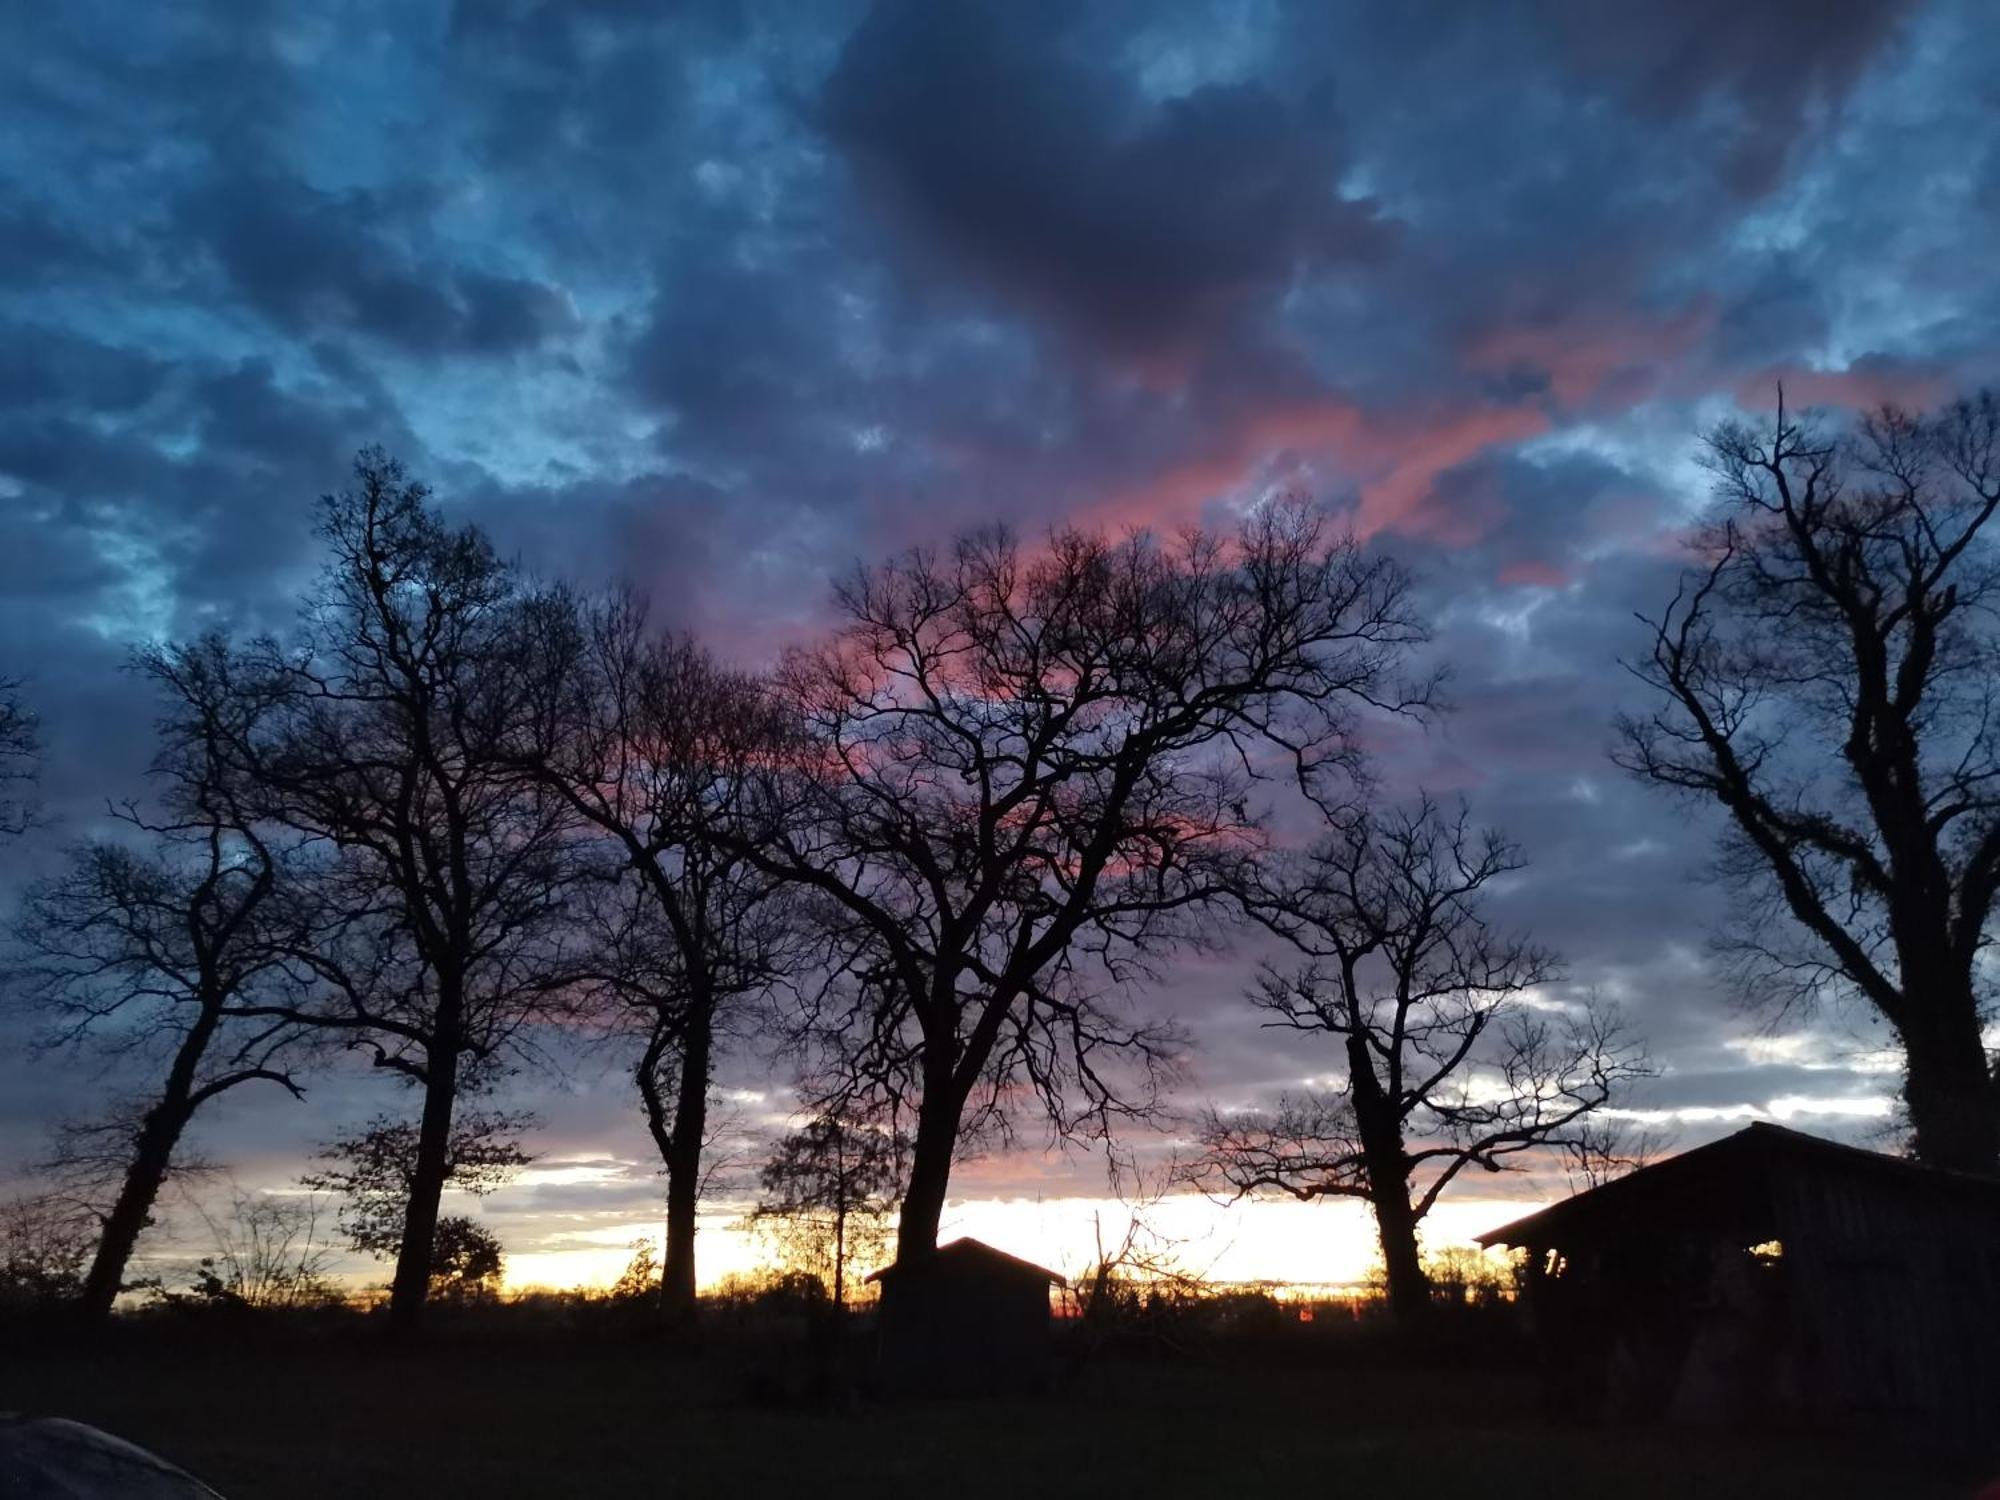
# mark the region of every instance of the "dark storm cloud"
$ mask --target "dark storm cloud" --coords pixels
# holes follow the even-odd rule
[[[207,186],[181,206],[176,223],[183,238],[212,252],[241,300],[292,333],[310,336],[347,329],[380,339],[411,355],[500,354],[532,349],[573,326],[573,318],[562,294],[538,282],[413,255],[395,246],[375,227],[398,217],[392,205],[362,190],[333,195],[281,177],[249,176]]]
[[[13,285],[32,284],[57,267],[69,273],[99,268],[108,262],[102,248],[64,225],[58,218],[26,203],[9,203],[0,198],[0,278]]]
[[[1672,511],[1653,478],[1588,451],[1531,460],[1509,452],[1485,452],[1437,475],[1418,517],[1432,519],[1437,527],[1457,526],[1456,546],[1430,549],[1418,562],[1457,576],[1476,569],[1501,586],[1559,587],[1583,577],[1597,560],[1653,538]]]
[[[14,322],[0,324],[0,344],[10,355],[0,366],[0,409],[15,413],[35,408],[73,409],[82,403],[99,412],[123,412],[141,404],[161,389],[167,370],[163,362],[143,352],[107,344],[72,330]]]
[[[363,443],[384,442],[538,572],[648,588],[661,616],[752,662],[825,619],[827,578],[862,557],[1000,517],[1030,536],[1067,516],[1115,526],[1221,519],[1275,487],[1312,492],[1419,569],[1458,708],[1442,727],[1392,743],[1393,786],[1463,794],[1532,858],[1501,912],[1569,957],[1569,990],[1618,997],[1669,1064],[1661,1108],[1880,1092],[1880,1074],[1843,1072],[1839,1028],[1815,1031],[1812,1062],[1717,1042],[1755,1029],[1732,1010],[1702,943],[1720,900],[1705,872],[1714,824],[1620,779],[1604,759],[1634,619],[1671,593],[1676,534],[1703,491],[1687,457],[1702,424],[1785,383],[1798,401],[1931,400],[2000,371],[1991,26],[1976,2],[1604,6],[1569,0],[1395,6],[694,4],[362,1],[323,13],[270,3],[51,9],[0,70],[0,672],[27,668],[50,728],[52,801],[66,836],[138,782],[152,707],[116,665],[136,637],[284,627],[311,567],[310,506]],[[1325,1066],[1247,1021],[1248,948],[1133,1003],[1185,1011],[1201,1037],[1201,1087],[1234,1098],[1279,1088]],[[568,1098],[562,1139],[644,1156],[620,1094]],[[282,1129],[302,1141],[384,1103],[377,1089],[332,1079]],[[1,1084],[12,1156],[48,1101]],[[247,1112],[216,1125],[216,1154],[244,1153],[265,1128]]]
[[[1819,111],[1836,109],[1902,19],[1917,8],[1911,0],[1849,0],[1833,7],[1807,0],[1682,0],[1671,5],[1611,8],[1584,0],[1553,0],[1546,9],[1567,60],[1580,77],[1609,81],[1637,112],[1664,126],[1691,128],[1720,154],[1729,183],[1745,195],[1766,192],[1775,185],[1789,153]]]
[[[1057,6],[935,6],[912,2],[880,5],[846,43],[821,105],[828,132],[854,157],[866,183],[950,257],[974,268],[1004,292],[1128,353],[1175,351],[1213,327],[1244,298],[1288,277],[1297,266],[1374,255],[1386,240],[1368,207],[1338,197],[1342,134],[1331,89],[1317,89],[1295,106],[1255,84],[1211,85],[1156,104],[1140,97],[1130,80],[1068,35],[1070,10]]]

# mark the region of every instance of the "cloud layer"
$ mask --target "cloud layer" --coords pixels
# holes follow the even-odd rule
[[[1775,391],[1831,404],[1929,400],[1996,375],[2000,288],[1989,267],[2000,216],[1992,27],[1974,0],[1594,6],[1581,0],[1376,7],[1257,0],[1075,5],[493,3],[92,5],[41,15],[0,67],[0,672],[26,672],[50,730],[50,800],[71,834],[140,781],[150,708],[115,668],[133,639],[284,624],[309,561],[308,505],[363,443],[382,442],[536,567],[591,583],[621,577],[654,590],[663,612],[751,662],[824,620],[825,578],[860,557],[1002,515],[1029,532],[1061,517],[1170,527],[1287,488],[1317,495],[1418,568],[1456,678],[1454,720],[1398,752],[1399,775],[1467,794],[1534,858],[1504,907],[1568,957],[1574,984],[1624,1000],[1665,1067],[1650,1103],[1688,1110],[1886,1097],[1865,1027],[1832,1023],[1786,1053],[1752,1049],[1702,956],[1713,899],[1698,877],[1712,829],[1617,778],[1603,757],[1633,612],[1671,590],[1674,539],[1704,495],[1690,449],[1704,424]],[[1201,1035],[1200,1088],[1244,1099],[1323,1069],[1251,1024],[1239,998],[1247,960],[1198,968],[1166,995]],[[566,1149],[642,1155],[626,1102],[609,1083],[565,1115]],[[0,1063],[0,1127],[17,1162],[64,1091]],[[10,855],[12,880],[50,856],[54,841]]]

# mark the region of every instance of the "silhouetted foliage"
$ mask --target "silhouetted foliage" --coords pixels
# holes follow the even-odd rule
[[[829,1115],[819,1117],[780,1141],[758,1175],[761,1195],[748,1223],[774,1239],[784,1268],[820,1277],[837,1309],[845,1306],[855,1268],[879,1261],[888,1243],[887,1224],[899,1194],[906,1144],[886,1128]]]
[[[321,1202],[315,1195],[234,1190],[223,1209],[198,1208],[212,1247],[189,1272],[185,1289],[172,1288],[162,1276],[136,1284],[149,1288],[157,1305],[177,1311],[234,1310],[265,1312],[296,1312],[338,1307],[345,1299],[329,1275],[334,1253],[321,1237]]]
[[[315,1153],[328,1167],[302,1175],[301,1185],[339,1197],[338,1224],[352,1249],[380,1258],[399,1257],[408,1241],[404,1222],[422,1148],[421,1127],[379,1116]],[[534,1124],[532,1115],[476,1111],[457,1115],[445,1144],[443,1187],[481,1197],[507,1182],[534,1158],[520,1148],[519,1135]],[[464,1217],[440,1217],[428,1271],[427,1293],[461,1301],[491,1292],[501,1271],[501,1247],[488,1231]]]
[[[1435,1302],[1451,1307],[1492,1306],[1515,1292],[1515,1269],[1511,1262],[1468,1246],[1450,1246],[1423,1254],[1422,1267]]]
[[[79,1296],[97,1237],[97,1226],[90,1216],[66,1199],[49,1193],[17,1197],[0,1204],[0,1312],[20,1313],[69,1308]]]
[[[1296,972],[1267,966],[1252,1001],[1279,1026],[1328,1037],[1341,1045],[1338,1087],[1285,1094],[1271,1113],[1208,1110],[1200,1129],[1205,1155],[1194,1167],[1196,1177],[1242,1194],[1272,1189],[1306,1200],[1331,1196],[1365,1199],[1376,1218],[1391,1303],[1401,1318],[1420,1316],[1431,1302],[1417,1241],[1420,1223],[1464,1168],[1500,1171],[1520,1154],[1559,1144],[1643,1066],[1605,1017],[1595,1012],[1554,1016],[1522,1001],[1555,973],[1553,958],[1530,941],[1492,929],[1478,908],[1490,885],[1523,864],[1517,847],[1426,798],[1401,814],[1351,814],[1296,865],[1273,860],[1245,894],[1251,911],[1308,957]]]
[[[456,1306],[495,1297],[504,1267],[503,1249],[496,1236],[475,1221],[464,1216],[448,1215],[440,1218],[434,1244],[429,1290],[431,1298]]]
[[[2000,405],[1985,394],[1926,417],[1887,407],[1839,439],[1782,408],[1763,429],[1729,421],[1708,436],[1708,463],[1717,480],[1718,512],[1698,542],[1702,562],[1655,621],[1649,655],[1631,668],[1664,702],[1650,717],[1622,719],[1619,762],[1640,778],[1725,808],[1733,823],[1722,866],[1740,896],[1730,944],[1746,994],[1781,1011],[1833,997],[1860,999],[1893,1027],[1905,1054],[1905,1096],[1918,1155],[1936,1165],[2000,1172],[2000,1088],[1982,1031],[1993,1013],[1993,975],[1984,958],[2000,888],[2000,563],[1987,528],[2000,504]]]
[[[644,1237],[633,1241],[631,1258],[606,1294],[614,1302],[642,1302],[656,1300],[659,1295],[662,1276],[660,1260],[652,1238]]]
[[[1160,1227],[1157,1211],[1173,1192],[1185,1186],[1185,1166],[1177,1156],[1150,1168],[1113,1154],[1110,1164],[1112,1184],[1125,1215],[1125,1225],[1114,1240],[1105,1236],[1103,1215],[1094,1216],[1094,1247],[1089,1263],[1066,1279],[1065,1293],[1079,1320],[1080,1353],[1092,1357],[1116,1345],[1154,1344],[1173,1353],[1184,1352],[1188,1309],[1216,1294],[1207,1273],[1184,1258],[1184,1245]]]
[[[341,1302],[341,1293],[330,1277],[334,1251],[322,1238],[321,1203],[315,1195],[233,1191],[224,1213],[204,1212],[202,1216],[214,1246],[209,1261],[235,1296],[249,1308],[261,1310],[298,1310]]]

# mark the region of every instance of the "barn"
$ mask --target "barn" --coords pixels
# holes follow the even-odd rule
[[[1045,1388],[1049,1374],[1051,1331],[1049,1288],[1064,1281],[1059,1275],[968,1237],[945,1244],[924,1260],[888,1266],[867,1278],[881,1287],[876,1374],[878,1388],[890,1393],[966,1395],[1033,1391]]]
[[[1615,1418],[1786,1424],[1855,1431],[1966,1451],[2000,1447],[2000,1180],[1936,1169],[1762,1122],[1542,1210],[1479,1238],[1525,1252],[1525,1288],[1551,1400],[1560,1410]]]

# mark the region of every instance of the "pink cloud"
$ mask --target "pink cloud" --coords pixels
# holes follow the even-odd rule
[[[1866,355],[1842,369],[1814,369],[1801,364],[1772,365],[1741,381],[1733,392],[1740,405],[1762,412],[1773,405],[1781,384],[1788,407],[1827,406],[1859,411],[1890,404],[1920,410],[1945,400],[1952,391],[1952,381],[1938,367],[1881,355]]]
[[[1502,566],[1496,580],[1504,587],[1530,587],[1552,589],[1566,587],[1571,581],[1571,575],[1566,570],[1546,561],[1532,560],[1521,560]]]
[[[1088,518],[1103,524],[1171,528],[1198,519],[1204,507],[1270,475],[1275,463],[1297,471],[1330,472],[1359,490],[1356,532],[1365,537],[1388,531],[1463,546],[1483,538],[1503,517],[1497,508],[1480,507],[1476,512],[1433,504],[1436,478],[1492,447],[1516,443],[1548,430],[1547,416],[1527,406],[1483,406],[1402,413],[1373,411],[1337,396],[1261,409],[1238,420],[1207,451],[1089,508]]]
[[[1706,342],[1718,319],[1715,298],[1702,295],[1664,318],[1603,306],[1566,307],[1552,316],[1502,323],[1478,331],[1464,342],[1461,353],[1469,370],[1496,375],[1525,367],[1546,375],[1551,393],[1563,407],[1574,408],[1604,402],[1631,404],[1659,393],[1669,384],[1667,372]]]

